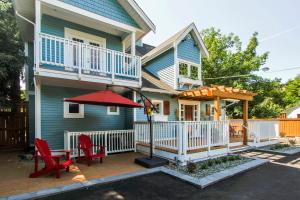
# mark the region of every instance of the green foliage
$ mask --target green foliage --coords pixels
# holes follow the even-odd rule
[[[179,75],[188,76],[188,65],[185,63],[179,63]]]
[[[255,74],[266,61],[268,57],[268,53],[259,54],[257,53],[258,41],[257,37],[258,33],[255,32],[251,37],[247,45],[243,48],[239,37],[231,33],[226,35],[221,33],[221,31],[214,28],[206,29],[201,32],[205,44],[209,52],[210,56],[203,59],[202,72],[205,85],[215,84],[229,86],[249,90],[258,94],[251,103],[249,101],[249,117],[256,118],[270,118],[279,116],[285,107],[284,94],[282,91],[282,85],[279,79],[272,80],[263,78]],[[243,113],[241,103],[236,106],[232,106],[227,109],[227,115],[231,118],[241,118]],[[246,75],[249,74],[248,76],[234,78],[206,79],[209,78],[224,77],[233,76]]]
[[[300,102],[300,75],[298,75],[295,79],[291,80],[288,81],[285,86],[285,95],[284,99],[287,105],[287,108],[290,108],[296,105]]]
[[[278,150],[290,147],[290,145],[288,144],[276,144],[274,145],[269,149],[274,150]]]
[[[197,167],[195,163],[190,161],[188,161],[187,164],[187,169],[188,173],[194,173]]]
[[[24,62],[23,47],[23,43],[20,38],[20,36],[15,19],[14,12],[11,1],[9,0],[1,0],[0,3],[0,103],[12,102],[16,102],[20,101],[20,80],[22,77],[22,71]]]

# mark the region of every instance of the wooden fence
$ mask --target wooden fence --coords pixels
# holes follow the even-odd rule
[[[26,103],[21,103],[23,104],[19,104],[14,110],[10,107],[0,107],[0,149],[21,148],[26,148],[28,143],[28,104]]]
[[[300,137],[300,119],[280,119],[279,122],[279,128],[280,136],[283,137]]]

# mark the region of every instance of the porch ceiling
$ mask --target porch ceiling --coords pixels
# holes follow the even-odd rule
[[[211,87],[204,86],[199,88],[182,92],[178,94],[178,98],[180,99],[197,100],[212,100],[216,97],[218,97],[221,99],[230,99],[243,100],[252,101],[254,96],[258,95],[257,94],[246,90],[243,90],[235,88],[222,86],[216,85],[211,85]]]

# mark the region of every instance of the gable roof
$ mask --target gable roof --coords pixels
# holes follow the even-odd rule
[[[178,32],[162,43],[154,49],[146,54],[142,57],[142,62],[143,64],[149,61],[168,50],[176,45],[178,45],[181,40],[189,33],[192,31],[194,38],[198,44],[201,50],[201,53],[203,57],[208,57],[209,55],[208,51],[205,46],[199,32],[194,23],[191,23],[191,24],[187,26]]]
[[[283,113],[289,113],[295,110],[300,107],[300,102],[299,100],[298,104],[297,104],[294,106],[284,111]]]
[[[166,94],[173,94],[175,95],[179,93],[179,92],[175,90],[170,86],[165,83],[150,73],[144,70],[142,72],[142,86],[141,90],[143,91],[150,92],[154,92]]]

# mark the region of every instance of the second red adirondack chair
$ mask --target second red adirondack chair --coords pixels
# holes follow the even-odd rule
[[[91,163],[91,161],[98,159],[100,159],[101,164],[102,162],[102,160],[105,156],[105,150],[104,146],[101,146],[93,145],[91,140],[89,136],[82,134],[79,136],[78,153],[78,162],[81,159],[80,154],[81,149],[85,155],[85,160],[87,163],[89,167]],[[95,146],[99,148],[99,152],[94,154],[92,148]]]
[[[73,162],[70,158],[70,152],[68,151],[61,150],[57,151],[51,151],[53,152],[62,152],[66,153],[66,159],[64,162],[60,163],[60,158],[63,156],[56,156],[52,155],[48,145],[47,141],[40,139],[36,138],[34,142],[37,149],[34,156],[35,160],[35,168],[34,172],[30,174],[30,178],[35,178],[42,175],[55,171],[56,173],[56,178],[60,178],[60,170],[65,168],[68,173],[69,171],[69,166],[74,163]],[[38,159],[40,158],[44,161],[45,165],[44,169],[38,170]]]

